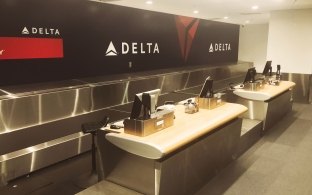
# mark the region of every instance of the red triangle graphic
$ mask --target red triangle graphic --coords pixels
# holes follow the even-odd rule
[[[191,17],[181,16],[177,16],[178,20],[179,18],[180,23],[184,25],[184,27],[186,27],[195,19]]]
[[[182,57],[184,60],[185,61],[187,60],[192,44],[194,38],[198,27],[199,21],[199,19],[189,17],[181,16],[176,16],[175,18],[177,30],[178,32],[178,38],[179,40]]]
[[[194,38],[199,24],[199,20],[197,20],[192,26],[188,33],[189,33],[190,36],[191,34],[192,40]]]

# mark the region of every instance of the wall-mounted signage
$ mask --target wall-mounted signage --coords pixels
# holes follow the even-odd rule
[[[198,28],[199,23],[199,19],[189,17],[179,16],[175,16],[175,19],[177,30],[179,41],[181,52],[182,58],[186,61],[188,57],[196,32]]]
[[[112,41],[111,41],[108,46],[108,47],[106,51],[106,56],[116,56],[120,54],[122,55],[129,54],[154,54],[159,53],[159,47],[157,43],[147,42],[146,43],[140,42],[141,43],[135,42],[128,43],[126,42],[121,42],[121,50],[119,53],[116,49]]]
[[[28,27],[24,26],[20,32],[22,37],[11,36],[18,34],[18,31],[11,34],[8,33],[8,35],[12,35],[9,37],[0,37],[0,60],[33,59],[59,58],[64,58],[63,49],[63,40],[60,36],[60,30],[56,28],[32,27]]]
[[[14,72],[14,78],[7,74],[0,78],[0,85],[27,83],[69,79],[147,70],[179,67],[183,66],[212,65],[237,61],[238,53],[239,25],[229,24],[195,18],[180,16],[114,5],[82,0],[49,0],[43,1],[30,0],[26,1],[14,1],[14,5],[8,1],[0,1],[0,18],[7,18],[7,20],[0,20],[0,65],[3,72]]]
[[[0,60],[15,59],[25,59],[48,58],[63,58],[63,39],[41,38],[35,38],[13,37],[0,37]]]
[[[231,51],[231,44],[229,43],[217,43],[213,44],[211,43],[209,48],[209,52],[220,52],[227,51]]]
[[[24,27],[22,31],[22,34],[30,35],[29,34],[35,35],[39,34],[40,35],[60,35],[60,31],[57,29],[52,28],[34,27],[29,28],[25,27]]]

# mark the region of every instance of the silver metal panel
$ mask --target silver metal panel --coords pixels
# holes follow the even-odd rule
[[[252,63],[243,63],[239,64],[230,66],[223,66],[204,69],[191,71],[190,74],[186,88],[194,87],[197,86],[202,85],[205,80],[208,76],[210,76],[216,81],[220,81],[224,80],[226,81],[231,79],[229,78],[237,78],[242,79],[237,82],[242,82],[245,76],[246,70],[252,66]],[[219,89],[216,85],[214,89]],[[227,86],[230,83],[226,82],[225,82]]]
[[[268,103],[259,101],[255,101],[247,100],[241,98],[240,101],[236,102],[239,104],[246,105],[248,109],[248,110],[243,116],[243,117],[255,120],[261,120],[261,121],[265,120],[267,112]]]
[[[0,181],[4,184],[8,181],[20,176],[24,175],[42,168],[53,164],[60,161],[74,156],[90,150],[91,143],[91,139],[90,135],[82,135],[82,133],[77,133],[71,135],[30,147],[17,151],[0,156]]]
[[[89,95],[91,98],[91,111],[97,110],[117,105],[124,104],[124,97],[127,92],[127,83],[123,82],[119,83],[109,84],[104,85],[94,86],[91,87],[91,94]]]
[[[0,137],[2,133],[8,133],[11,131],[17,130],[25,127],[34,125],[39,124],[39,96],[28,96],[30,97],[20,98],[14,98],[0,101],[0,107],[1,111],[0,113],[1,117],[0,118]]]
[[[159,88],[160,89],[162,88],[163,78],[165,77],[161,76],[159,77],[145,78],[143,79],[131,81],[129,83],[127,96],[127,100],[129,101],[133,101],[134,99],[135,94],[140,93],[146,91],[148,91]]]
[[[74,116],[85,113],[90,111],[90,88],[80,88],[82,89],[77,89],[34,95],[24,97],[8,99],[0,101],[1,114],[0,129],[0,133],[6,133],[28,127],[38,125],[52,121],[66,118]]]
[[[168,93],[185,88],[186,83],[188,78],[189,73],[179,73],[177,74],[172,74],[164,76],[164,78],[162,83],[161,94]]]
[[[312,85],[311,83],[312,81],[311,77],[312,75],[310,74],[303,74],[287,73],[283,73],[282,75],[282,79],[292,81],[296,83],[296,85],[293,89],[292,92],[292,97],[295,103],[296,102],[307,103],[311,103],[311,97],[312,99],[311,93],[312,93],[311,89]]]
[[[76,88],[81,88],[89,86],[83,81],[75,79],[71,79],[73,80],[66,80],[49,82],[20,85],[10,86],[1,86],[1,90],[5,91],[8,94],[13,94],[19,96],[26,96],[40,94],[53,92],[66,90]]]
[[[202,85],[207,77],[210,76],[215,79],[215,69],[208,69],[203,70],[193,71],[188,74],[190,74],[188,80],[186,87],[186,88],[190,88],[196,86]]]
[[[47,93],[38,95],[39,99],[39,111],[38,109],[39,117],[39,124],[61,119],[78,115],[83,114],[90,111],[90,88],[79,88],[81,89],[68,90],[59,92]]]
[[[174,91],[179,91],[196,88],[200,88],[207,76],[212,76],[215,80],[215,90],[223,88],[227,86],[228,82],[239,81],[244,77],[245,71],[253,64],[244,62],[240,62],[236,64],[221,65],[216,67],[184,67],[176,69],[161,70],[119,75],[112,75],[105,77],[101,77],[52,83],[45,83],[29,85],[2,87],[2,91],[5,95],[0,97],[0,139],[3,140],[8,137],[23,142],[21,135],[27,132],[32,132],[32,138],[27,140],[26,148],[41,143],[35,140],[49,141],[53,139],[57,136],[63,136],[71,133],[80,131],[79,124],[70,124],[73,118],[84,116],[93,116],[94,113],[107,108],[113,108],[117,106],[128,104],[133,100],[134,94],[145,91],[157,88],[161,88],[161,94],[169,94]],[[46,161],[46,156],[42,155],[37,155],[36,162],[41,167],[47,166],[53,159],[49,154]],[[25,173],[31,170],[26,163],[25,167],[19,167],[13,172],[18,172]],[[66,152],[67,142],[60,142],[59,150]],[[15,158],[28,162],[30,158],[28,154]],[[39,131],[42,125],[50,124],[53,121],[53,127]],[[7,160],[6,166],[15,166],[12,160]],[[0,142],[0,148],[8,148],[5,142]],[[12,152],[12,149],[5,150],[6,153],[15,152],[16,148]],[[20,174],[9,174],[13,177]],[[5,164],[6,160],[3,160],[3,167]],[[43,150],[49,151],[49,147]],[[67,129],[63,129],[65,124]],[[59,157],[58,160],[64,160]],[[14,138],[15,135],[19,137]]]
[[[286,91],[286,92],[273,99],[269,101],[268,100],[267,112],[266,117],[264,121],[264,130],[267,130],[274,125],[283,117],[292,110],[292,105],[293,101],[291,99],[291,91]]]

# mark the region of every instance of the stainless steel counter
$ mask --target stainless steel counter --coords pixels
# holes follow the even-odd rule
[[[39,150],[42,152],[46,151],[45,157],[53,158],[54,154],[50,147],[66,148],[73,151],[63,156],[58,161],[63,160],[88,149],[80,150],[78,142],[69,148],[61,137],[74,135],[80,131],[80,126],[82,123],[101,120],[104,115],[108,115],[113,120],[119,120],[128,116],[134,96],[137,93],[157,88],[161,88],[160,105],[166,100],[179,101],[191,97],[198,93],[207,76],[212,76],[215,80],[215,91],[227,88],[228,84],[232,82],[239,82],[243,80],[246,70],[253,64],[245,62],[239,62],[234,64],[226,64],[214,66],[183,67],[175,69],[167,69],[145,72],[89,78],[82,78],[74,80],[14,86],[4,86],[0,87],[0,107],[1,111],[0,122],[0,180],[7,181],[49,165],[46,161],[37,156],[35,164],[30,161],[24,161],[28,163],[21,163],[23,158],[34,158],[36,151],[36,146],[54,140],[59,140],[58,144],[52,146],[48,144]],[[25,150],[31,151],[28,153],[11,159],[8,154]]]

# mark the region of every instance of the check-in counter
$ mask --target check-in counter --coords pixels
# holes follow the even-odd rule
[[[137,136],[124,133],[122,129],[114,132],[110,129],[103,130],[99,132],[98,137],[100,163],[101,179],[105,180],[144,194],[192,194],[216,174],[220,170],[233,160],[237,151],[237,147],[239,143],[242,123],[241,115],[248,110],[242,105],[230,103],[226,103],[212,110],[200,109],[198,113],[190,114],[184,113],[184,105],[177,105],[175,109],[175,116],[174,125],[158,132],[144,137]]]
[[[248,112],[244,113],[244,118],[263,121],[263,129],[264,131],[268,129],[273,125],[279,121],[283,116],[292,110],[292,105],[291,90],[295,85],[295,83],[290,81],[279,81],[278,85],[274,85],[264,84],[264,86],[258,90],[254,91],[239,88],[234,90],[233,93],[237,96],[231,102],[239,103],[248,107]]]

